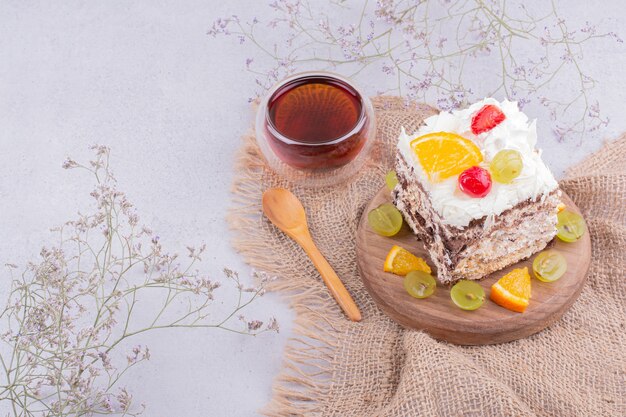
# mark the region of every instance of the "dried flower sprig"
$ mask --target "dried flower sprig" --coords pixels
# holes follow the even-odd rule
[[[210,36],[234,35],[240,43],[252,43],[261,56],[246,58],[246,67],[254,74],[259,87],[253,100],[282,78],[296,71],[315,69],[337,69],[356,78],[376,65],[394,87],[377,93],[392,93],[404,96],[408,100],[420,100],[432,103],[445,110],[461,107],[485,96],[505,97],[519,102],[521,107],[531,102],[545,107],[552,120],[553,131],[559,139],[596,130],[610,121],[600,114],[599,104],[590,94],[596,81],[585,72],[583,57],[585,47],[600,38],[623,42],[615,32],[602,32],[588,21],[583,27],[573,28],[563,19],[554,1],[535,4],[531,10],[524,2],[497,0],[380,0],[374,2],[329,1],[325,6],[304,0],[274,0],[269,6],[276,17],[265,23],[256,18],[244,22],[236,15],[216,20],[208,32]],[[268,28],[279,30],[284,42],[276,43],[267,34]],[[557,84],[566,77],[572,82],[564,89]],[[267,62],[271,65],[263,67],[259,62]]]
[[[215,293],[222,283],[212,280],[196,268],[206,247],[187,247],[187,261],[165,251],[158,237],[148,228],[139,224],[139,217],[124,193],[118,190],[109,165],[110,150],[104,146],[94,146],[95,158],[85,165],[69,159],[62,166],[87,170],[95,176],[96,186],[91,194],[97,206],[93,214],[82,215],[58,228],[59,241],[56,246],[42,249],[39,260],[28,264],[24,272],[18,275],[16,265],[8,265],[13,284],[8,303],[0,315],[2,347],[0,353],[0,402],[9,402],[14,416],[138,415],[145,406],[134,406],[132,395],[121,384],[122,377],[133,367],[151,357],[147,346],[137,345],[124,355],[121,351],[129,338],[157,329],[212,328],[249,335],[279,330],[277,321],[271,317],[265,326],[261,320],[243,318],[242,312],[264,293],[269,277],[255,272],[257,287],[245,287],[235,270],[225,269],[224,274],[237,291],[237,300],[228,314],[220,315],[210,310]]]

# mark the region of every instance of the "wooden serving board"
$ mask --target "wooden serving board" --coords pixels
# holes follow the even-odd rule
[[[410,296],[403,287],[403,277],[382,271],[387,253],[394,244],[398,245],[423,258],[432,266],[428,253],[406,224],[395,237],[384,237],[375,233],[367,223],[367,213],[383,203],[392,201],[387,188],[382,188],[366,207],[359,223],[357,235],[357,257],[362,279],[368,291],[382,311],[395,321],[408,328],[426,331],[435,338],[462,345],[474,345],[502,343],[526,337],[540,331],[559,319],[578,297],[586,280],[587,272],[590,264],[591,246],[588,231],[578,242],[566,243],[556,238],[551,245],[565,256],[567,263],[567,272],[558,280],[552,283],[544,283],[532,277],[532,297],[525,313],[516,313],[503,308],[489,300],[490,288],[497,280],[512,269],[527,266],[532,276],[532,257],[490,275],[478,282],[484,288],[487,298],[482,307],[474,311],[464,311],[454,305],[450,297],[450,288],[439,284],[434,294],[427,299],[417,299]],[[562,200],[570,211],[580,212],[569,197],[564,194]],[[432,275],[436,276],[435,268]]]

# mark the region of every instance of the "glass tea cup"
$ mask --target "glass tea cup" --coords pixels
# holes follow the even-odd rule
[[[375,130],[374,112],[370,100],[349,80],[337,74],[325,72],[309,72],[294,75],[284,80],[274,87],[262,101],[258,110],[256,124],[257,141],[269,165],[280,175],[291,181],[309,186],[323,186],[343,182],[359,170],[365,161],[374,140]]]

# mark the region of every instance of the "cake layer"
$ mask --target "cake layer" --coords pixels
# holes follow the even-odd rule
[[[430,197],[414,174],[413,169],[399,153],[397,160],[396,171],[399,182],[393,192],[394,202],[415,234],[424,242],[438,271],[438,277],[442,283],[451,283],[460,279],[479,279],[490,273],[498,270],[527,257],[544,248],[556,233],[556,215],[560,192],[556,190],[533,199],[525,200],[497,215],[472,220],[467,227],[461,228],[444,223],[432,205]]]

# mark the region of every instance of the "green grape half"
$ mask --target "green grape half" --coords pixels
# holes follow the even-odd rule
[[[584,235],[586,229],[584,220],[579,214],[566,210],[564,210],[558,213],[557,233],[557,237],[564,242],[574,242]]]
[[[498,152],[490,163],[489,170],[493,179],[500,183],[509,183],[519,176],[523,168],[522,156],[519,151],[508,149],[510,150],[502,150]]]
[[[452,287],[450,294],[451,298],[455,305],[464,310],[475,310],[483,305],[485,298],[485,293],[483,288],[476,282],[465,280],[461,280]]]
[[[391,203],[385,203],[372,210],[368,214],[368,223],[373,230],[380,235],[388,237],[396,235],[401,229],[403,221],[402,215],[398,209]]]
[[[396,172],[392,170],[387,173],[385,179],[386,184],[389,190],[393,190],[398,183],[398,178],[397,180]]]
[[[559,252],[555,250],[545,250],[537,255],[534,260],[532,266],[535,277],[541,281],[546,282],[552,282],[561,278],[566,271],[567,267],[567,263],[565,257]]]
[[[404,288],[412,297],[420,299],[426,298],[433,294],[436,288],[436,281],[433,276],[423,271],[411,271],[404,277]]]

